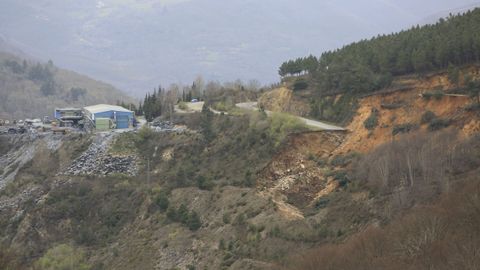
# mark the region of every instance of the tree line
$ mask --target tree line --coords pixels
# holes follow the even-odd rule
[[[221,83],[214,81],[205,82],[200,75],[189,85],[171,84],[167,89],[161,86],[146,94],[143,100],[136,106],[129,105],[120,103],[119,105],[136,112],[136,115],[144,115],[147,121],[151,121],[156,118],[162,116],[171,116],[174,111],[174,106],[180,102],[189,102],[195,99],[199,101],[204,101],[210,106],[220,103],[224,104],[227,103],[231,105],[240,102],[257,99],[256,93],[262,89],[261,85],[258,81],[254,80],[245,83],[240,80],[232,82]]]
[[[408,30],[388,35],[380,35],[369,40],[363,40],[333,51],[324,52],[319,58],[312,56],[288,61],[282,64],[279,69],[279,76],[293,76],[305,73],[310,74],[321,92],[326,93],[337,90],[359,93],[370,92],[390,85],[393,76],[417,73],[423,73],[447,68],[451,66],[459,66],[476,62],[480,60],[480,9],[476,9],[459,15],[451,15],[445,19],[441,19],[436,23],[423,26],[415,26]]]

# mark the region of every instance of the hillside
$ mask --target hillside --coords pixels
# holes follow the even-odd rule
[[[362,236],[366,227],[390,229],[398,219],[413,209],[436,202],[441,196],[462,189],[455,183],[473,184],[478,181],[480,119],[477,112],[465,110],[473,102],[468,97],[454,96],[422,97],[419,90],[412,89],[374,95],[362,98],[347,132],[304,132],[260,112],[234,115],[218,115],[207,112],[174,116],[174,122],[188,127],[184,133],[157,133],[144,129],[137,133],[57,136],[48,134],[38,137],[0,137],[2,174],[0,198],[0,240],[5,247],[0,254],[0,261],[19,269],[41,264],[44,260],[75,258],[78,262],[99,269],[204,269],[278,269],[283,266],[298,269],[298,265],[307,265],[310,259],[297,262],[297,255],[315,253],[317,249]],[[108,147],[108,159],[117,160],[128,157],[139,169],[134,176],[113,171],[110,175],[70,175],[66,169],[87,149],[103,141]],[[449,86],[440,74],[427,81],[415,81],[416,85]],[[378,117],[375,125],[364,125],[373,111]],[[427,110],[435,114],[427,119],[423,116]],[[60,251],[63,256],[53,255]]]
[[[478,51],[480,40],[474,33],[480,28],[480,8],[465,13],[440,19],[437,23],[423,26],[416,26],[411,29],[388,35],[382,35],[350,44],[336,50],[324,52],[320,57],[310,56],[285,62],[278,68],[284,85],[294,92],[289,102],[303,103],[301,113],[305,116],[346,124],[351,120],[359,98],[373,93],[409,89],[413,86],[407,80],[424,80],[438,73],[444,73],[449,83],[439,87],[453,88],[460,93],[478,95],[476,89],[479,85],[468,88],[469,83],[478,79],[477,73],[460,72],[480,62]],[[277,101],[267,101],[273,98],[266,98],[264,106],[272,106]],[[466,78],[469,82],[460,84]]]
[[[114,104],[118,101],[123,101],[127,103],[135,101],[130,97],[110,85],[87,77],[74,72],[61,69],[53,65],[53,63],[42,64],[23,59],[7,53],[0,52],[0,119],[40,118],[47,116],[52,116],[55,107],[77,106],[82,107],[86,105],[101,103]]]

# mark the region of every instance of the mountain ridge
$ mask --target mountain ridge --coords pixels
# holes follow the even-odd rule
[[[136,104],[136,100],[110,85],[69,70],[60,69],[51,62],[45,64],[41,64],[34,60],[22,58],[10,53],[0,51],[0,118],[6,119],[39,118],[46,116],[52,117],[53,111],[56,107],[76,106],[81,107],[92,104],[103,103],[107,103],[114,104],[119,101]]]

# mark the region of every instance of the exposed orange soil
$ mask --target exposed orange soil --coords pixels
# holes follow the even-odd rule
[[[418,131],[428,129],[428,124],[421,124],[421,119],[424,112],[431,111],[439,118],[452,120],[452,127],[462,132],[465,136],[469,136],[480,133],[480,117],[475,113],[465,111],[465,107],[472,102],[470,98],[465,96],[444,96],[439,99],[432,98],[426,99],[420,95],[426,92],[430,92],[443,88],[446,93],[452,93],[456,87],[449,82],[446,74],[441,73],[421,79],[410,77],[400,78],[395,81],[396,86],[401,85],[405,90],[388,93],[374,95],[363,98],[359,101],[359,107],[354,118],[348,126],[348,133],[334,132],[313,132],[291,135],[285,143],[284,147],[258,176],[258,188],[263,195],[271,197],[285,217],[291,219],[303,218],[301,209],[312,204],[318,199],[331,193],[338,187],[338,183],[330,177],[325,177],[328,172],[327,166],[320,166],[318,161],[327,161],[338,155],[354,152],[366,153],[393,139],[392,131],[395,126],[409,123],[417,126]],[[289,109],[294,104],[291,90],[282,88],[273,91],[265,100],[271,102],[269,106],[276,106],[281,110]],[[364,127],[364,121],[371,115],[372,109],[378,110],[378,126],[371,132]]]

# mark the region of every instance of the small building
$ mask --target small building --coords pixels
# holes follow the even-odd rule
[[[132,128],[134,121],[134,112],[126,109],[120,106],[109,105],[105,104],[101,104],[97,105],[84,107],[84,114],[87,121],[90,125],[96,129],[102,130],[115,129],[123,129]]]

